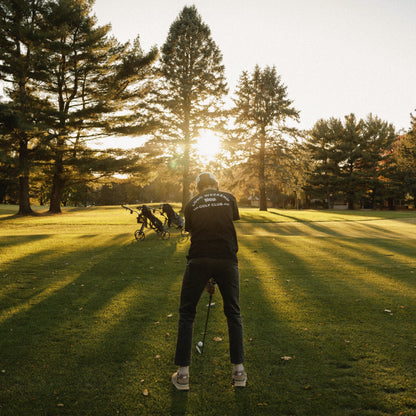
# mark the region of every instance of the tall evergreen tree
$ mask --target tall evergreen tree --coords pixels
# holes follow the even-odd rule
[[[365,204],[371,208],[375,209],[378,203],[382,203],[384,199],[388,198],[388,180],[392,166],[392,149],[397,137],[394,126],[386,121],[381,120],[379,117],[369,114],[367,118],[363,121],[362,136],[362,159],[358,167],[360,171]]]
[[[29,188],[30,173],[33,165],[42,127],[39,126],[39,114],[42,110],[44,103],[44,98],[36,96],[35,85],[45,79],[45,68],[47,56],[41,46],[43,37],[42,22],[48,7],[48,2],[43,0],[1,0],[0,5],[0,78],[6,86],[4,91],[10,100],[2,106],[3,132],[1,139],[2,146],[12,158],[10,165],[19,182],[19,214],[26,215],[33,213],[30,203]]]
[[[7,106],[13,113],[14,128],[1,137],[1,141],[10,154],[18,154],[13,162],[17,167],[20,183],[20,214],[31,213],[29,197],[29,176],[34,163],[40,163],[51,179],[50,194],[50,212],[59,213],[64,188],[74,181],[91,179],[95,173],[108,174],[128,166],[130,170],[138,156],[132,153],[123,160],[120,153],[94,152],[89,148],[89,141],[105,135],[124,134],[140,134],[151,131],[154,125],[140,106],[147,89],[146,77],[152,75],[151,67],[159,54],[155,47],[147,54],[143,54],[138,38],[133,44],[121,44],[109,36],[110,26],[97,27],[90,0],[1,0],[0,5],[0,68],[2,79],[11,85],[6,91],[9,99]]]
[[[397,142],[394,154],[395,164],[396,168],[394,173],[397,184],[398,182],[402,191],[403,198],[407,192],[413,199],[413,203],[416,207],[416,116],[411,115],[411,126],[408,132],[399,138]]]
[[[17,128],[18,124],[10,106],[6,103],[0,102],[0,203],[3,203],[7,199],[13,203],[18,202],[17,189],[17,183],[16,178],[18,178],[16,151],[10,144],[13,130]]]
[[[354,114],[351,114],[345,117],[345,122],[342,135],[338,139],[338,144],[342,159],[340,163],[340,181],[339,186],[345,194],[347,199],[348,209],[354,209],[354,204],[362,195],[362,176],[359,167],[362,161],[364,149],[362,137],[363,121],[359,120],[357,121]]]
[[[309,133],[309,137],[305,145],[312,162],[312,168],[305,188],[310,198],[321,199],[325,208],[333,208],[334,202],[340,189],[338,184],[340,176],[340,164],[342,157],[340,153],[339,144],[340,138],[343,133],[343,126],[340,120],[332,118],[327,121],[322,119],[317,121],[312,129]]]
[[[157,50],[153,49],[148,55],[143,54],[138,38],[131,48],[128,44],[122,45],[109,36],[110,26],[96,26],[96,19],[91,13],[91,3],[86,0],[57,0],[51,7],[46,29],[46,47],[50,55],[48,75],[48,82],[43,85],[42,94],[46,95],[50,105],[47,123],[49,127],[48,146],[50,150],[52,183],[50,206],[50,212],[59,213],[64,188],[73,180],[85,175],[91,177],[92,173],[114,171],[123,164],[109,153],[101,155],[91,151],[88,146],[89,140],[103,134],[120,133],[118,134],[148,132],[148,123],[140,124],[140,114],[133,113],[138,97],[142,98],[143,89],[134,84],[144,80],[157,56]],[[128,114],[116,114],[120,110]],[[133,116],[137,119],[132,123]],[[126,108],[121,107],[127,103]]]
[[[267,204],[266,187],[268,179],[267,174],[267,165],[270,160],[271,153],[275,148],[283,143],[282,139],[285,134],[294,134],[295,129],[291,129],[286,126],[287,119],[299,120],[299,112],[292,106],[292,102],[287,96],[287,87],[283,84],[274,67],[267,67],[263,70],[257,65],[250,76],[247,71],[242,73],[237,87],[234,112],[238,133],[234,139],[234,145],[246,160],[255,176],[258,185],[260,210],[267,210]]]
[[[172,157],[177,155],[176,166],[180,168],[182,173],[182,209],[189,200],[192,169],[195,160],[194,145],[201,129],[216,129],[221,125],[223,113],[222,109],[223,103],[222,98],[227,92],[222,55],[218,47],[212,38],[210,28],[203,22],[194,5],[183,9],[178,17],[171,26],[165,44],[161,47],[160,86],[156,99],[161,107],[161,120],[162,126],[154,142]]]
[[[349,209],[353,209],[357,203],[363,204],[366,199],[374,208],[377,201],[380,201],[384,193],[386,170],[388,166],[387,160],[395,135],[393,126],[370,114],[366,120],[357,120],[354,114],[346,115],[344,125],[339,119],[319,120],[311,131],[307,146],[314,164],[306,189],[310,196],[322,199],[328,208],[332,208],[335,200],[345,199]]]

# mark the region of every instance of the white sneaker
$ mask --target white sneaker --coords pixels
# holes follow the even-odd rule
[[[186,375],[180,374],[177,372],[175,372],[172,376],[172,382],[176,389],[181,390],[189,390],[189,376],[187,373]]]
[[[247,374],[244,370],[242,371],[234,371],[232,375],[235,388],[236,387],[246,387],[247,379]]]

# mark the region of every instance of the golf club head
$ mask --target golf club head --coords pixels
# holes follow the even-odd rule
[[[197,345],[196,344],[196,349],[198,352],[198,353],[202,355],[202,351],[200,347]]]

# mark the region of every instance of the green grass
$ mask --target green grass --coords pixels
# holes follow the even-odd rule
[[[416,212],[367,211],[345,212],[271,210],[266,213],[244,208],[237,226],[240,248],[241,302],[245,331],[246,365],[250,382],[246,389],[234,390],[231,385],[227,329],[219,293],[214,296],[215,306],[211,312],[204,355],[194,354],[191,369],[191,389],[189,393],[175,391],[170,383],[176,339],[179,293],[188,245],[173,229],[170,240],[162,241],[150,230],[142,243],[134,241],[135,217],[120,207],[98,207],[82,209],[65,209],[63,215],[15,216],[16,207],[0,206],[0,415],[14,416],[39,415],[223,415],[317,416],[416,415],[416,336],[415,327],[416,291]],[[203,330],[208,296],[204,296],[199,306],[195,327],[195,344]]]

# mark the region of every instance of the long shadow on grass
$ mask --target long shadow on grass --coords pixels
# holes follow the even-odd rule
[[[9,278],[3,280],[2,295],[6,299],[2,301],[2,314],[9,308],[15,311],[29,308],[40,300],[49,297],[57,288],[66,286],[79,275],[79,271],[90,267],[106,253],[107,247],[99,244],[92,248],[76,242],[73,248],[65,248],[52,235],[32,235],[21,237],[12,237],[12,245],[22,246],[21,254],[17,253],[7,264],[0,268],[1,272]],[[91,235],[82,235],[77,237],[77,241],[85,238],[94,239]],[[45,248],[39,249],[33,246],[42,241]],[[31,253],[25,254],[28,250],[26,246],[32,244]],[[10,240],[5,238],[5,245],[10,246]]]
[[[341,349],[344,367],[351,368],[351,358],[345,349],[345,341],[337,336],[332,342],[335,351],[327,352],[327,346],[320,341],[321,331],[319,325],[327,314],[314,305],[313,294],[309,299],[305,299],[299,289],[294,290],[297,279],[303,279],[311,275],[313,269],[296,257],[287,252],[281,247],[275,249],[275,257],[269,257],[270,247],[265,247],[269,242],[254,241],[249,244],[242,245],[242,251],[254,253],[243,259],[241,266],[243,270],[242,281],[242,300],[246,333],[248,340],[247,347],[248,365],[259,405],[270,410],[270,414],[334,414],[338,406],[335,391],[335,383],[333,391],[329,381],[337,376],[337,364],[332,364],[330,360],[334,360]],[[319,395],[327,396],[325,400],[320,400]],[[283,269],[280,262],[288,265]]]
[[[416,253],[416,240],[412,240],[384,239],[367,238],[358,240],[360,241],[344,239],[338,246],[341,250],[350,252],[351,259],[358,259],[364,267],[389,279],[396,281],[401,281],[409,285],[411,290],[416,287],[416,278],[413,274],[416,267],[416,259],[414,254]]]
[[[377,225],[371,223],[365,222],[360,222],[358,226],[362,228],[365,228],[369,236],[379,236],[382,238],[412,238],[412,233],[408,231],[407,235],[404,235],[404,232],[397,232],[389,228],[388,224],[391,224],[392,221],[397,221],[397,219],[386,219],[386,226],[381,226],[379,222]]]
[[[395,237],[399,237],[403,235],[387,229],[381,231],[379,225],[375,226],[368,222],[373,221],[373,219],[369,220],[364,216],[360,220],[358,225],[356,225],[356,221],[348,222],[350,221],[343,221],[344,223],[347,222],[347,228],[341,232],[333,229],[332,227],[323,225],[318,222],[305,221],[301,221],[295,217],[289,215],[279,214],[275,214],[277,215],[291,219],[301,223],[306,227],[322,233],[324,233],[328,236],[344,236],[348,237],[348,229],[352,230],[357,229],[367,228],[370,232],[375,233],[378,235],[382,235],[385,230],[386,236]]]
[[[29,236],[4,236],[0,238],[0,248],[6,248],[11,246],[24,244],[30,242],[41,240],[48,238],[48,236],[44,235],[33,235]]]
[[[293,223],[285,222],[280,223],[241,223],[236,227],[242,232],[239,234],[272,236],[311,236],[311,229],[318,231],[321,235],[327,234],[337,236],[343,236],[344,234],[336,231],[331,228],[323,227],[313,227],[308,224],[310,223],[302,222]]]
[[[411,353],[395,354],[393,362],[389,362],[391,344],[383,338],[387,332],[398,335],[404,330],[404,342],[411,340],[411,329],[405,317],[394,322],[388,321],[391,317],[380,310],[380,302],[368,293],[363,293],[361,286],[349,281],[344,275],[343,265],[348,264],[350,260],[343,257],[340,250],[335,256],[339,256],[339,266],[335,267],[336,257],[328,264],[325,272],[320,268],[319,250],[323,253],[339,243],[338,239],[330,238],[329,243],[313,253],[319,257],[313,260],[305,253],[309,248],[291,250],[281,242],[253,239],[240,244],[244,253],[252,253],[242,258],[242,268],[254,274],[243,280],[242,293],[245,309],[246,336],[253,340],[248,343],[248,360],[271,388],[267,389],[260,378],[253,381],[261,385],[264,405],[280,414],[366,414],[367,409],[387,413],[400,408],[401,395],[408,397],[414,386],[403,386],[403,379],[414,379],[414,372],[408,365]],[[399,385],[391,395],[385,394],[387,380],[380,377],[387,365],[392,374],[406,374],[402,379],[390,376],[390,383]],[[411,304],[416,307],[413,293]],[[378,308],[379,316],[372,315]],[[281,390],[283,395],[272,394]],[[372,283],[368,282],[370,294]],[[322,239],[314,241],[320,245]],[[409,402],[410,409],[415,405]],[[265,367],[270,370],[264,374]],[[374,320],[373,325],[367,321]],[[387,328],[379,328],[384,324]]]
[[[93,240],[87,253],[68,253],[51,259],[49,251],[19,260],[33,265],[42,264],[44,269],[56,267],[56,261],[64,265],[79,261],[77,272],[61,270],[59,275],[39,277],[37,283],[29,282],[34,286],[32,297],[41,291],[46,295],[35,303],[16,299],[16,293],[10,293],[15,309],[19,309],[20,302],[27,304],[6,318],[0,328],[1,364],[5,370],[0,395],[0,406],[11,415],[58,414],[62,408],[75,414],[132,414],[136,412],[144,414],[162,414],[167,405],[166,401],[159,401],[160,382],[166,375],[166,367],[171,360],[174,338],[173,333],[176,326],[177,292],[171,289],[179,284],[178,275],[182,274],[183,262],[178,258],[176,242],[153,239],[140,243],[121,243],[120,239],[102,237],[100,247]],[[4,272],[14,272],[12,265]],[[52,290],[47,294],[49,285]]]
[[[240,241],[241,295],[250,386],[245,390],[234,392],[228,385],[229,372],[226,343],[209,344],[206,353],[193,361],[192,392],[183,394],[173,391],[169,378],[176,338],[178,297],[186,249],[174,240],[162,241],[153,236],[141,243],[131,242],[122,236],[89,238],[89,247],[62,254],[46,250],[19,260],[28,264],[23,273],[38,269],[42,272],[35,282],[24,275],[25,299],[17,300],[18,291],[10,292],[9,305],[18,308],[0,326],[1,376],[0,404],[9,415],[56,414],[65,413],[99,415],[108,414],[147,415],[184,414],[223,415],[266,415],[366,414],[364,410],[373,407],[373,415],[395,411],[399,398],[415,387],[412,381],[405,385],[398,375],[414,381],[415,373],[409,366],[413,349],[403,354],[396,353],[392,362],[386,360],[390,356],[389,343],[377,337],[391,332],[397,336],[404,329],[403,340],[398,339],[397,345],[404,344],[411,332],[411,319],[407,328],[399,314],[391,316],[382,310],[372,326],[367,321],[380,307],[379,299],[371,297],[376,285],[370,281],[349,281],[343,265],[355,263],[360,250],[350,241],[336,238],[320,239],[279,239],[251,237]],[[226,329],[219,310],[210,316],[210,335]],[[375,272],[379,260],[376,241],[371,241],[375,248],[366,250]],[[389,385],[377,380],[382,368],[391,373]],[[416,307],[414,297],[410,292],[404,313]],[[382,249],[400,251],[395,241]],[[6,265],[5,274],[14,272],[15,265]],[[197,318],[199,327],[205,315],[206,308]],[[408,257],[412,249],[409,245],[406,251]],[[309,254],[313,247],[317,256]],[[391,404],[387,403],[386,387]]]
[[[249,373],[250,390],[251,400],[259,406],[260,411],[269,409],[270,414],[310,414],[308,406],[314,407],[310,402],[313,395],[305,391],[305,387],[321,378],[316,364],[322,360],[318,350],[302,331],[309,324],[301,322],[303,311],[297,315],[296,311],[280,311],[278,305],[288,304],[289,300],[283,299],[284,291],[279,289],[280,294],[274,291],[283,283],[272,279],[277,275],[276,265],[268,261],[262,251],[263,245],[257,243],[250,245],[240,245],[243,253],[249,251],[256,253],[246,258],[240,253],[240,263],[242,270],[242,276],[241,299],[246,337],[247,366]],[[276,288],[272,291],[267,290],[273,288],[264,286],[265,281],[276,284]],[[316,363],[312,367],[307,363]],[[259,264],[253,257],[258,257]],[[267,263],[268,270],[264,269]]]

